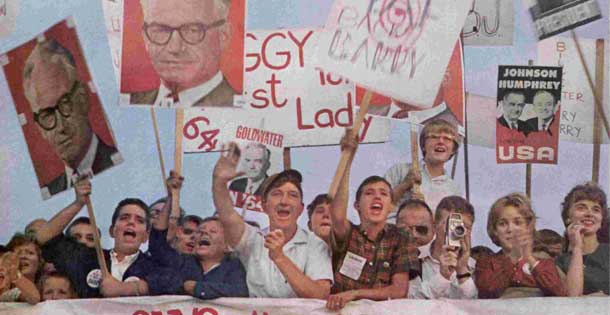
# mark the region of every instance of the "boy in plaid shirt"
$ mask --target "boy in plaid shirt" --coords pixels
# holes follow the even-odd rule
[[[327,308],[331,310],[338,310],[350,301],[360,299],[383,300],[394,298],[405,298],[408,292],[409,268],[407,247],[408,235],[400,230],[394,225],[386,224],[387,217],[393,208],[392,187],[384,178],[377,176],[370,176],[362,182],[357,191],[354,207],[358,212],[361,224],[355,225],[347,219],[347,210],[349,174],[351,165],[358,143],[354,134],[348,129],[341,142],[342,150],[350,153],[350,160],[336,196],[331,205],[331,219],[332,223],[331,244],[335,282],[327,302]]]

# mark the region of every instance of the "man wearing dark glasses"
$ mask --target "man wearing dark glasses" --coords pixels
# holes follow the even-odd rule
[[[114,165],[113,160],[119,162],[117,148],[106,144],[93,132],[88,118],[89,102],[86,84],[79,80],[73,54],[52,38],[38,43],[26,61],[23,76],[23,87],[25,95],[31,107],[36,124],[43,137],[52,147],[55,152],[65,164],[65,172],[51,181],[43,190],[44,194],[53,195],[66,189],[71,186],[78,175],[94,175]]]
[[[226,20],[228,11],[228,0],[203,1],[183,0],[141,0],[144,19],[142,34],[150,60],[161,81],[159,88],[147,91],[132,93],[130,97],[130,104],[146,104],[167,107],[214,106],[233,106],[233,98],[236,93],[226,80],[220,69],[221,54],[229,38],[230,27]]]
[[[419,277],[410,280],[409,298],[422,299],[437,299],[441,298],[458,299],[477,299],[478,292],[472,277],[477,262],[470,256],[471,242],[471,231],[475,218],[474,207],[463,198],[458,196],[448,196],[441,200],[436,210],[434,218],[434,231],[435,237],[433,241],[427,245],[418,247],[421,272]],[[449,224],[449,218],[455,219],[455,215],[458,215],[463,234],[456,236]],[[417,227],[415,227],[415,235],[418,235]],[[419,232],[425,232],[421,227]],[[453,242],[447,240],[452,238]]]

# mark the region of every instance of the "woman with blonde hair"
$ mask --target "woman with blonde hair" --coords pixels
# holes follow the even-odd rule
[[[531,206],[529,198],[522,193],[512,193],[497,200],[492,206],[488,215],[487,230],[492,242],[502,248],[496,254],[481,258],[477,261],[474,279],[478,289],[479,298],[497,298],[537,296],[565,296],[567,293],[552,259],[548,258],[541,259],[535,256],[533,252],[535,225],[536,218]]]

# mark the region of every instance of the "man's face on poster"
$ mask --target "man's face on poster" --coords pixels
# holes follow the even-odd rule
[[[207,0],[142,0],[144,17],[143,36],[147,52],[156,71],[166,86],[180,90],[190,88],[201,84],[212,78],[219,70],[219,65],[222,47],[221,42],[226,34],[221,34],[226,24],[225,17],[219,13],[224,11],[216,8],[217,1]]]
[[[267,153],[267,149],[261,146],[252,145],[248,146],[244,149],[243,162],[245,168],[246,176],[254,181],[258,181],[264,177],[270,165],[269,158],[269,154]]]
[[[45,140],[51,145],[58,156],[68,165],[76,167],[88,149],[92,134],[88,119],[88,101],[86,92],[79,81],[69,81],[67,71],[57,55],[46,58],[54,61],[46,60],[35,50],[26,62],[26,71],[30,72],[29,78],[25,79],[24,85],[37,126]]]
[[[503,98],[503,109],[504,115],[508,120],[513,121],[517,121],[520,116],[521,116],[523,109],[525,105],[525,97],[523,94],[511,92]]]
[[[550,93],[545,91],[540,93],[536,94],[533,99],[533,103],[534,109],[540,119],[547,120],[554,116],[555,110],[555,101],[554,96]]]

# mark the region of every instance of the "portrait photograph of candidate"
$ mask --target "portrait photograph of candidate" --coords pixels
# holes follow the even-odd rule
[[[90,76],[74,28],[64,21],[51,28],[41,36],[7,53],[8,63],[4,68],[34,166],[43,198],[48,198],[71,187],[75,179],[80,175],[95,175],[117,164],[122,161],[99,99],[92,86]]]
[[[498,103],[498,107],[501,107],[498,114],[500,115],[497,119],[497,123],[502,127],[524,133],[526,135],[531,132],[536,130],[525,121],[520,119],[522,115],[524,108],[526,105],[526,95],[524,91],[516,90],[506,90]]]
[[[124,15],[125,21],[121,89],[122,95],[121,104],[172,107],[210,106],[221,107],[234,106],[234,96],[241,94],[243,57],[239,51],[243,51],[243,14],[239,14],[244,5],[243,0],[212,0],[208,1],[186,0],[139,0],[126,5]]]
[[[526,123],[533,131],[546,131],[550,134],[558,127],[552,128],[559,125],[555,121],[555,116],[558,111],[560,103],[557,96],[555,96],[552,92],[545,90],[539,90],[534,95],[532,101],[533,109],[536,114],[536,117],[527,120]]]
[[[271,165],[271,152],[265,145],[255,142],[251,142],[243,147],[239,164],[239,169],[244,172],[244,176],[231,181],[229,188],[230,190],[255,195],[261,195],[262,191],[261,188],[263,182],[268,176],[267,172]]]

